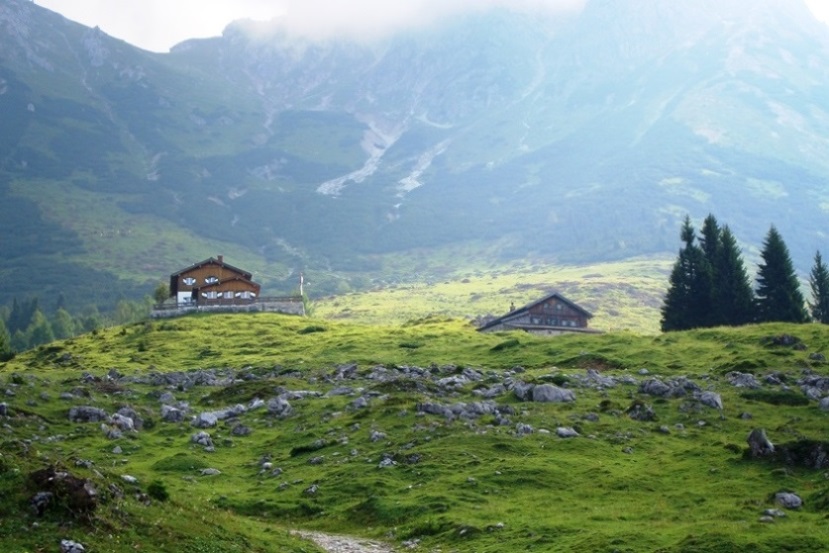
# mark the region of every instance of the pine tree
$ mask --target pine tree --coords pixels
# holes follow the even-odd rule
[[[763,261],[758,268],[757,308],[759,322],[765,322],[775,321],[800,323],[808,321],[808,316],[788,249],[777,229],[773,225],[765,238],[761,255]]]
[[[820,323],[825,324],[829,323],[829,270],[822,260],[821,254],[817,250],[814,260],[814,265],[810,274],[810,285],[813,301],[810,305],[810,312],[814,320]]]
[[[6,360],[11,352],[10,337],[5,324],[1,316],[0,318],[0,361]]]
[[[746,271],[736,240],[727,224],[719,232],[719,245],[713,262],[715,279],[713,309],[715,314],[713,318],[716,325],[738,326],[752,322],[756,317],[755,300],[750,279]]]
[[[671,273],[669,287],[663,304],[661,326],[663,331],[682,330],[706,326],[709,318],[712,295],[712,275],[711,266],[701,248],[695,244],[695,233],[690,221],[690,217],[686,216],[681,233],[684,244],[680,251]]]

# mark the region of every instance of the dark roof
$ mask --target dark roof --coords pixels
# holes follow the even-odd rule
[[[192,265],[184,269],[178,271],[172,274],[170,278],[174,278],[182,274],[206,265],[216,265],[238,273],[248,280],[252,279],[252,273],[243,270],[228,264],[215,258],[212,257]]]
[[[593,318],[592,314],[575,303],[555,291],[542,298],[515,309],[501,316],[491,320],[477,330],[484,330],[503,323],[512,318],[528,311],[534,307],[555,298],[586,317],[587,318]]]

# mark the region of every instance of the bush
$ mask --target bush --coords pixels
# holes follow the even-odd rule
[[[169,493],[164,483],[159,480],[155,480],[149,484],[147,489],[147,493],[150,497],[159,501],[166,501],[169,497]]]

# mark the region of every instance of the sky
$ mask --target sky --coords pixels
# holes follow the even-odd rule
[[[392,29],[415,23],[425,24],[443,15],[464,10],[479,9],[496,4],[571,11],[579,9],[585,0],[227,0],[34,0],[36,4],[90,27],[98,26],[108,34],[150,51],[167,52],[174,45],[187,39],[220,36],[227,24],[237,19],[252,19],[266,22],[276,17],[284,18],[291,28],[311,36],[346,30],[363,34]],[[829,0],[806,0],[816,17],[829,24]]]

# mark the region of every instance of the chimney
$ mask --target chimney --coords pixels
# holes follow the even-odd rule
[[[223,257],[222,255],[218,255],[217,257],[218,261],[219,264],[223,264]]]

